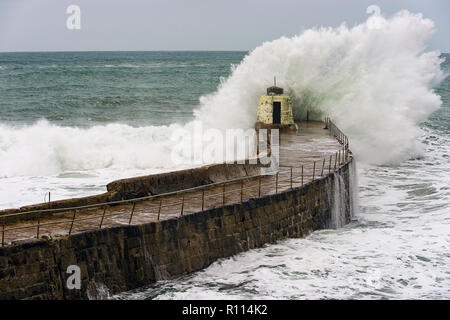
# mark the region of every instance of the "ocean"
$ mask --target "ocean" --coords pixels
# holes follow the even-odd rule
[[[196,273],[117,295],[118,299],[450,299],[450,91],[450,55],[427,49],[426,42],[432,36],[434,27],[430,21],[409,13],[401,13],[392,18],[383,20],[378,29],[368,22],[351,28],[310,29],[295,37],[266,42],[251,52],[118,52],[0,53],[0,210],[44,201],[47,191],[53,200],[96,194],[105,191],[105,184],[115,179],[173,170],[184,167],[172,164],[169,156],[173,148],[172,131],[182,128],[190,131],[194,120],[201,121],[205,128],[251,128],[256,118],[256,101],[277,75],[277,82],[293,97],[295,117],[300,120],[307,108],[315,119],[330,115],[348,136],[357,161],[359,208],[355,221],[340,229],[318,231],[303,239],[290,239],[217,261],[207,268]]]
[[[97,194],[106,191],[105,185],[112,180],[172,170],[177,168],[167,164],[168,145],[171,131],[194,119],[193,111],[199,103],[199,97],[214,92],[223,78],[229,76],[231,64],[240,62],[246,53],[242,52],[108,52],[66,53],[0,53],[0,209],[42,202],[49,191],[53,200]]]

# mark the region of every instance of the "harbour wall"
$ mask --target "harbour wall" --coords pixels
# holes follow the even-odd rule
[[[280,193],[247,200],[243,202],[186,215],[181,217],[138,225],[128,225],[88,232],[52,239],[31,240],[0,248],[0,299],[100,299],[118,293],[147,285],[159,280],[169,279],[205,268],[218,259],[227,257],[283,239],[304,237],[315,230],[334,227],[340,224],[349,222],[352,216],[353,157],[333,173],[300,187]],[[66,269],[72,265],[78,265],[81,271],[81,289],[68,289],[66,284],[69,276]],[[111,186],[114,190],[132,188],[134,180],[126,180],[127,183]]]

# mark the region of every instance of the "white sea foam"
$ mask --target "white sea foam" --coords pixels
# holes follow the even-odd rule
[[[201,98],[201,106],[196,112],[197,117],[211,126],[223,126],[251,127],[256,119],[256,101],[275,76],[279,85],[283,86],[294,99],[294,113],[297,118],[304,117],[305,109],[310,109],[313,117],[320,119],[325,116],[331,116],[342,130],[350,136],[353,150],[361,160],[373,163],[384,163],[399,162],[419,153],[422,147],[416,142],[420,132],[418,125],[442,104],[440,98],[431,88],[443,79],[438,51],[426,52],[426,42],[434,33],[434,23],[418,14],[401,11],[389,19],[377,17],[377,28],[373,27],[373,18],[350,29],[344,24],[337,28],[311,29],[291,38],[284,37],[271,42],[266,42],[249,54],[234,70],[231,76],[222,83],[216,93]]]
[[[135,128],[127,125],[117,124],[111,124],[83,129],[72,127],[64,127],[53,125],[44,119],[33,125],[17,128],[6,126],[0,126],[0,165],[2,169],[0,175],[4,177],[53,175],[68,171],[85,171],[107,168],[119,170],[121,169],[168,168],[167,156],[175,142],[170,140],[171,134],[179,126],[175,125],[167,127],[149,127]]]
[[[420,15],[402,11],[390,18],[378,18],[376,29],[370,19],[352,28],[343,25],[337,28],[311,29],[291,38],[284,37],[274,41],[264,43],[247,55],[239,65],[232,66],[232,73],[227,79],[223,79],[215,93],[201,97],[198,108],[194,112],[196,121],[201,121],[204,128],[252,128],[256,119],[257,99],[272,82],[273,76],[277,76],[277,82],[293,97],[296,117],[301,119],[307,107],[315,119],[330,115],[350,138],[351,146],[359,161],[377,163],[392,163],[420,155],[421,147],[416,138],[420,134],[419,123],[440,106],[440,97],[434,93],[432,87],[443,78],[440,66],[439,52],[426,52],[426,42],[434,32],[434,23]],[[0,177],[37,176],[54,176],[65,172],[105,170],[111,169],[123,173],[139,171],[171,170],[176,168],[167,160],[176,144],[171,138],[173,131],[182,127],[178,125],[155,127],[135,127],[119,124],[111,124],[84,129],[52,125],[44,120],[25,127],[13,127],[0,124]],[[189,122],[182,129],[190,130],[195,126]]]
[[[426,40],[434,33],[434,23],[420,16],[403,11],[388,19],[383,19],[379,29],[370,27],[370,20],[353,28],[343,25],[337,28],[311,29],[291,38],[283,38],[263,44],[248,55],[233,71],[230,77],[223,81],[215,93],[201,97],[199,108],[195,110],[196,120],[201,120],[206,128],[252,128],[256,119],[257,100],[276,74],[278,83],[282,86],[295,98],[296,116],[301,117],[307,106],[318,119],[326,115],[333,117],[337,123],[350,137],[353,150],[360,159],[372,162],[383,163],[402,160],[416,154],[419,150],[416,137],[421,133],[417,125],[441,105],[440,97],[433,92],[432,85],[442,78],[438,52],[424,52]],[[60,127],[41,121],[33,125],[20,128],[0,127],[0,162],[3,176],[35,174],[50,174],[71,170],[88,170],[107,167],[126,168],[143,168],[164,167],[173,144],[170,140],[171,133],[176,127],[146,127],[138,128],[115,124],[84,129]]]
[[[204,270],[173,280],[159,282],[148,288],[143,288],[113,297],[120,299],[210,299],[450,299],[450,275],[448,270],[450,242],[449,228],[450,224],[450,164],[447,157],[450,152],[450,134],[443,135],[426,128],[425,136],[421,138],[426,144],[426,153],[423,159],[406,161],[398,166],[376,166],[365,164],[358,165],[361,204],[358,220],[340,229],[316,231],[305,239],[288,239],[224,259],[220,259]]]

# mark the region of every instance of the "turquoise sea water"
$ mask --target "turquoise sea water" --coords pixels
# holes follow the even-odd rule
[[[240,64],[246,52],[94,52],[90,53],[0,53],[0,208],[13,207],[42,201],[46,191],[51,190],[54,199],[86,195],[104,191],[104,185],[115,178],[173,169],[151,162],[162,154],[167,146],[158,142],[168,138],[161,134],[163,126],[186,123],[193,119],[201,97],[214,92],[230,74],[233,64]],[[291,239],[219,261],[202,271],[170,281],[159,282],[151,286],[119,295],[118,299],[225,298],[237,299],[270,298],[294,299],[299,298],[450,298],[450,156],[450,77],[433,88],[442,97],[442,106],[423,123],[421,140],[426,148],[423,156],[407,160],[395,165],[372,165],[359,163],[359,183],[360,209],[357,221],[341,229],[316,232],[305,239]],[[441,69],[450,74],[450,54],[444,54]],[[148,143],[154,148],[145,153],[141,152]]]
[[[59,53],[0,53],[0,159],[0,209],[42,202],[46,192],[51,192],[53,200],[96,194],[104,191],[107,183],[116,179],[176,169],[166,165],[171,130],[160,127],[172,124],[184,124],[194,118],[193,111],[199,104],[199,98],[215,91],[223,78],[229,75],[232,65],[240,62],[246,53],[240,52],[94,52],[79,53],[63,52]]]
[[[125,123],[133,126],[154,125],[167,125],[177,122],[184,123],[192,119],[192,111],[198,104],[200,96],[214,92],[217,88],[221,78],[229,76],[231,64],[238,64],[247,52],[102,52],[68,53],[0,53],[0,123],[16,125],[31,124],[43,118],[54,124],[65,126],[79,126],[83,127],[109,123]]]

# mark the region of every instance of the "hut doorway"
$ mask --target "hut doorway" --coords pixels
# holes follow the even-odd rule
[[[281,102],[273,102],[273,124],[280,124],[281,122]]]

